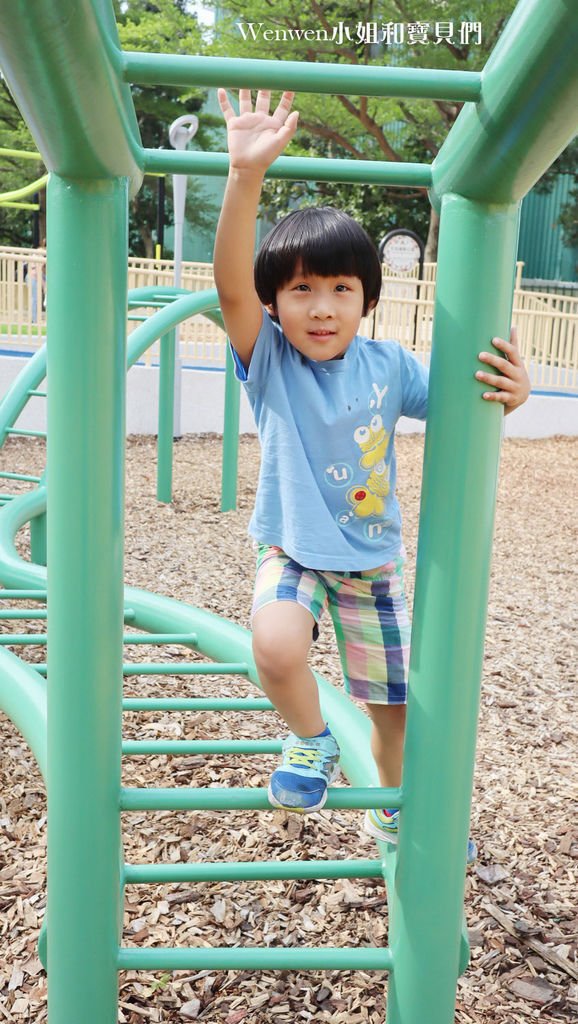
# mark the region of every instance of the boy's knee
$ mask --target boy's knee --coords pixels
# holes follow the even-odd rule
[[[287,635],[286,631],[271,631],[254,626],[253,635],[253,652],[258,671],[272,682],[282,682],[286,680],[307,663],[307,647],[297,639]]]

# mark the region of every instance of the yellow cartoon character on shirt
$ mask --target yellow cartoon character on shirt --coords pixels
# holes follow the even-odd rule
[[[389,491],[389,470],[384,460],[390,435],[385,430],[381,416],[377,414],[372,417],[369,425],[356,428],[353,435],[362,452],[359,464],[364,469],[372,469],[364,484],[351,487],[347,493],[346,498],[351,505],[353,514],[363,518],[370,516],[383,516],[385,508],[385,499]]]

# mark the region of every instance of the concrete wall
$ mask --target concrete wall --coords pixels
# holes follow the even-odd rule
[[[506,437],[540,438],[557,434],[578,436],[578,395],[556,396],[533,394],[524,406],[506,418]],[[224,373],[217,371],[182,370],[181,433],[222,432],[224,400]],[[158,367],[135,366],[129,371],[127,386],[127,434],[157,434],[156,420],[158,405]],[[46,399],[32,398],[17,424],[24,429],[45,429]],[[0,360],[0,396],[4,395],[7,389],[25,364],[26,357],[2,356]],[[254,421],[245,394],[242,389],[240,429],[242,433],[255,431]],[[421,432],[425,427],[417,420],[401,419],[398,428],[400,433]]]

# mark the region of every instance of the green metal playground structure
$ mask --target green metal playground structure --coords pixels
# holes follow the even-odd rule
[[[47,480],[30,479],[31,493],[5,501],[0,514],[0,598],[9,602],[5,618],[44,617],[44,609],[25,605],[47,600],[49,626],[33,642],[46,643],[49,675],[0,646],[0,705],[26,738],[46,779],[48,794],[48,923],[40,945],[49,971],[49,1024],[115,1024],[119,969],[353,969],[388,971],[387,1024],[451,1024],[457,979],[468,958],[463,933],[463,893],[502,415],[501,407],[479,401],[482,387],[471,377],[478,351],[509,331],[520,201],[578,129],[578,12],[574,0],[521,0],[483,72],[477,73],[121,53],[110,0],[14,0],[0,12],[0,65],[50,173],[48,188],[49,393],[47,549],[42,542]],[[418,557],[404,777],[400,790],[375,790],[366,719],[322,679],[323,706],[343,750],[342,767],[352,786],[332,789],[327,807],[400,806],[402,819],[397,855],[380,850],[376,860],[239,863],[123,864],[120,815],[134,810],[268,808],[266,791],[257,789],[122,788],[121,777],[122,736],[122,710],[155,708],[155,700],[123,701],[122,678],[137,669],[124,659],[124,622],[140,630],[144,642],[177,642],[210,658],[203,673],[242,674],[257,683],[248,632],[206,612],[123,585],[123,528],[127,278],[127,208],[146,171],[224,175],[227,155],[143,150],[140,143],[129,84],[271,88],[464,101],[463,109],[433,165],[281,158],[269,170],[278,177],[429,187],[442,218]],[[128,948],[119,939],[124,885],[158,882],[335,877],[384,877],[389,892],[388,948]],[[132,335],[129,359],[193,311],[215,310],[215,295],[178,296]],[[0,408],[0,436],[17,432],[16,419],[27,399],[37,399],[46,368],[40,352]],[[263,699],[209,701],[216,710],[252,713],[268,705]],[[13,537],[27,521],[33,525],[31,562],[17,555]],[[193,711],[208,701],[173,698],[170,707]],[[151,675],[169,671],[161,661],[148,666]],[[31,640],[6,634],[12,646]],[[247,752],[243,745],[228,744],[227,751]]]

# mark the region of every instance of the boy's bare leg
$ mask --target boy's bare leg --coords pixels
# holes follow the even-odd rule
[[[312,737],[320,734],[326,727],[320,708],[317,683],[307,663],[307,659],[312,640],[313,616],[302,605],[289,601],[279,601],[264,606],[255,613],[253,620],[253,651],[261,684],[265,693],[293,733],[301,737]]]
[[[403,749],[405,731],[406,711],[406,705],[386,705],[368,704],[367,709],[373,723],[371,738],[371,750],[378,769],[380,784],[384,787],[397,787],[401,784]]]

